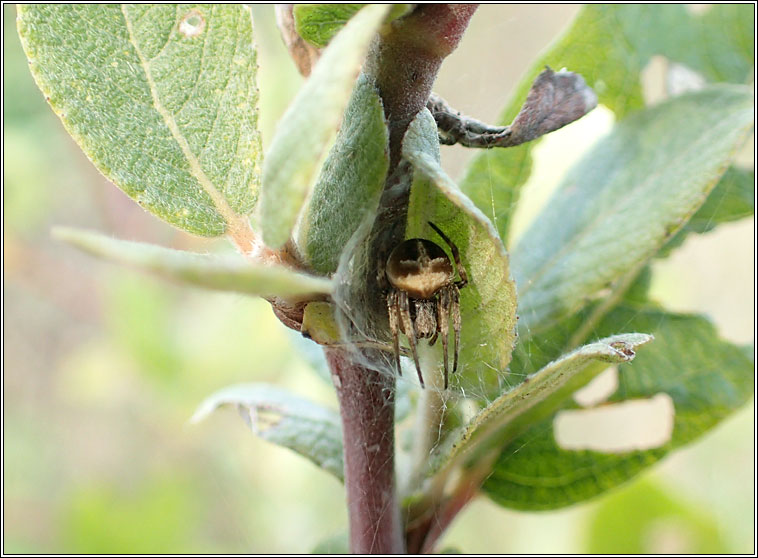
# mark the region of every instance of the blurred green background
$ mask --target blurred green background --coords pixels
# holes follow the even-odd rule
[[[279,324],[264,301],[176,286],[88,258],[50,239],[49,228],[57,224],[93,228],[118,237],[201,251],[228,250],[223,242],[192,238],[149,216],[98,173],[64,131],[32,81],[15,30],[15,9],[5,4],[4,9],[3,368],[4,553],[307,552],[323,539],[345,529],[344,491],[335,479],[288,451],[255,439],[233,411],[222,411],[197,426],[187,422],[199,401],[216,389],[242,381],[269,381],[332,406],[336,403],[329,387],[312,372],[311,357],[292,333]],[[528,514],[506,511],[483,499],[476,500],[456,521],[442,544],[472,553],[691,552],[754,552],[754,413],[752,403],[693,446],[672,456],[638,480],[594,502],[553,513]],[[539,51],[568,24],[577,6],[506,5],[481,7],[461,45],[444,66],[435,89],[460,111],[494,121],[512,88]],[[754,267],[753,219],[749,219],[689,240],[671,259],[656,265],[654,294],[672,309],[709,313],[726,339],[742,344],[753,343]],[[515,224],[517,229],[533,215],[565,168],[613,121],[602,107],[580,122],[554,134],[536,150],[537,166]],[[259,53],[263,141],[270,140],[276,121],[301,82],[278,39],[271,6],[254,6]],[[443,150],[443,162],[455,177],[471,155],[460,147]],[[656,96],[656,68],[651,64],[647,93]],[[748,145],[741,163],[753,165]]]

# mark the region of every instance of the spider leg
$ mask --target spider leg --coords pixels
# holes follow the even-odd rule
[[[461,280],[455,283],[458,288],[462,288],[467,285],[468,280],[465,268],[461,265],[460,255],[457,246],[434,224],[429,220],[428,223],[446,243],[449,247],[453,255],[456,268]]]
[[[444,382],[444,389],[448,389],[448,381],[449,371],[448,364],[449,320],[451,304],[451,287],[444,287],[441,292],[438,300],[437,307],[438,314],[437,325],[438,332],[441,334],[443,350]]]
[[[399,291],[399,304],[400,312],[399,312],[403,329],[408,339],[414,361],[422,388],[424,387],[424,383],[417,352],[416,345],[416,335],[414,325],[411,319],[408,295],[405,291]]]
[[[402,375],[402,370],[400,364],[399,335],[399,327],[400,329],[399,318],[398,293],[393,288],[387,296],[388,313],[389,319],[389,324],[393,337],[393,344],[396,366],[397,375]]]
[[[457,371],[458,360],[460,340],[461,323],[460,308],[460,297],[458,288],[452,288],[451,291],[452,298],[450,307],[453,320],[454,338],[454,357],[453,374]]]
[[[435,332],[434,334],[428,342],[429,346],[433,346],[436,342],[438,337],[438,332]]]

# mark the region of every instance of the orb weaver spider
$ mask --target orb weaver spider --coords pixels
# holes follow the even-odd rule
[[[394,248],[387,259],[385,273],[391,287],[386,297],[397,372],[401,375],[399,341],[399,332],[404,333],[408,340],[420,383],[423,389],[424,383],[417,352],[417,339],[429,339],[429,345],[433,346],[440,334],[442,338],[444,369],[444,389],[448,388],[448,350],[449,322],[452,317],[454,337],[453,353],[454,357],[452,373],[457,371],[461,324],[459,291],[468,283],[466,272],[461,263],[457,247],[434,223],[427,222],[450,248],[455,264],[454,266],[445,251],[437,244],[427,239],[416,238],[405,240]],[[461,280],[455,280],[456,271]]]

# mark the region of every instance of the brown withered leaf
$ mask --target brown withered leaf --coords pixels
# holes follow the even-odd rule
[[[458,143],[467,147],[511,147],[530,141],[564,126],[582,117],[597,105],[597,97],[593,90],[587,85],[581,75],[564,70],[556,72],[547,67],[535,80],[520,111],[510,126],[492,126],[461,114],[453,109],[438,95],[432,94],[427,106],[434,116],[439,129],[441,143],[450,145]]]

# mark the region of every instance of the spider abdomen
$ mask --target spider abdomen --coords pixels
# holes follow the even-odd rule
[[[429,338],[433,337],[437,331],[438,327],[436,318],[437,308],[436,300],[419,300],[412,306],[412,319],[415,331],[416,337],[420,339]]]
[[[454,270],[449,258],[443,249],[433,242],[425,239],[416,238],[406,240],[393,249],[387,261],[386,274],[389,281],[393,287],[406,292],[412,299],[427,300],[433,298],[435,294],[452,281],[454,276]]]

